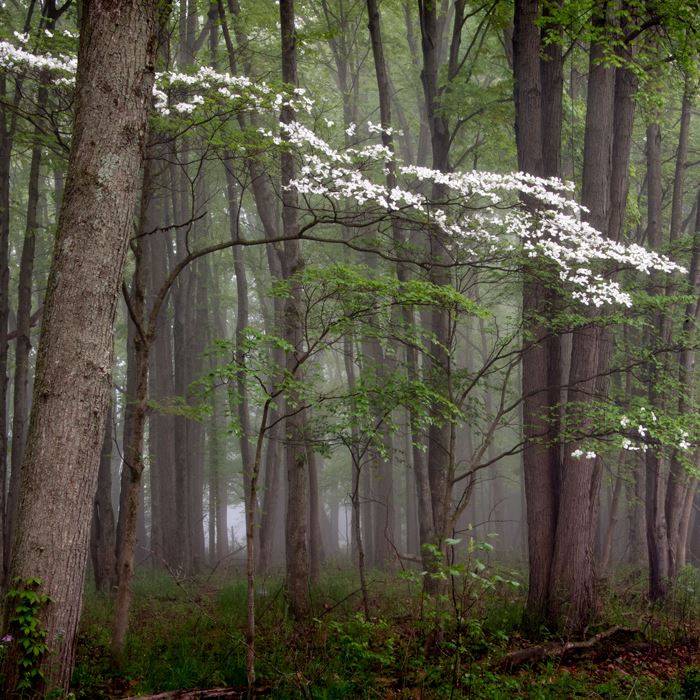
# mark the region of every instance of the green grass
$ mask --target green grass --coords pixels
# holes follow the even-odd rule
[[[685,574],[678,594],[664,611],[644,608],[647,618],[640,617],[641,594],[615,584],[609,588],[604,622],[629,622],[631,609],[652,634],[664,628],[646,652],[604,664],[582,661],[568,666],[550,661],[509,674],[497,672],[489,662],[511,648],[529,643],[518,636],[524,592],[504,585],[482,590],[462,602],[468,611],[459,622],[450,595],[436,604],[422,599],[416,582],[378,573],[370,575],[370,601],[373,618],[364,620],[356,574],[331,569],[312,592],[313,618],[304,628],[295,628],[287,614],[282,580],[272,577],[260,581],[257,588],[257,676],[272,697],[328,700],[336,698],[541,698],[700,699],[700,671],[691,667],[691,653],[674,659],[681,630],[688,636],[690,617],[700,610],[700,585],[695,594],[696,571]],[[245,584],[242,578],[176,582],[168,575],[144,571],[137,577],[124,665],[118,672],[110,668],[109,651],[112,607],[110,601],[90,590],[86,597],[73,685],[76,698],[111,698],[189,688],[245,685],[243,630],[245,619]]]

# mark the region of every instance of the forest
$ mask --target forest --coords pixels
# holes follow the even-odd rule
[[[7,698],[619,698],[700,698],[700,379],[694,370],[700,341],[700,1],[663,0],[4,0],[0,9],[0,687]]]

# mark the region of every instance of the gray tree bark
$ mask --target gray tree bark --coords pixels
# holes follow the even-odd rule
[[[68,691],[72,670],[88,548],[89,533],[105,419],[110,398],[114,319],[133,214],[154,76],[159,3],[154,0],[92,0],[83,4],[77,80],[76,111],[67,179],[48,284],[38,355],[33,404],[20,488],[19,509],[11,562],[11,580],[40,579],[39,590],[53,599],[40,610],[40,624],[46,630],[49,653],[39,660],[44,676],[36,690],[39,695],[53,689]],[[7,693],[11,698],[21,677],[22,646],[15,640],[8,649],[4,667]],[[5,617],[12,615],[11,606],[6,606]]]

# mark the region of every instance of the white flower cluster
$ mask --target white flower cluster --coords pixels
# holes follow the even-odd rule
[[[569,196],[574,185],[555,179],[543,179],[522,173],[502,174],[477,171],[462,173],[444,173],[424,167],[398,165],[398,173],[423,185],[439,185],[449,199],[444,202],[430,202],[417,189],[395,187],[390,193],[384,183],[373,179],[357,166],[359,160],[375,161],[385,165],[394,155],[380,146],[338,151],[303,126],[296,124],[283,126],[290,141],[303,151],[309,148],[299,178],[291,184],[301,193],[319,195],[336,200],[349,199],[362,206],[368,203],[387,210],[409,214],[441,230],[449,240],[448,248],[457,254],[478,259],[485,255],[512,252],[518,243],[529,257],[544,257],[558,266],[560,278],[571,287],[574,298],[587,305],[619,303],[629,306],[632,298],[617,283],[592,270],[596,264],[610,262],[646,273],[655,270],[666,272],[683,271],[682,267],[665,257],[636,245],[626,246],[611,241],[580,218],[586,211]],[[516,205],[521,194],[541,203],[543,209],[534,213]]]
[[[631,438],[635,435],[624,437],[621,444],[622,449],[629,451],[636,451],[647,452],[649,448],[648,439],[652,437],[649,428],[641,422],[637,425],[636,432],[639,437],[636,442]],[[693,446],[689,439],[689,432],[681,429],[678,433],[677,437],[670,440],[671,446],[682,451],[687,451]],[[623,430],[627,430],[632,424],[631,420],[627,415],[623,415],[620,419],[620,426]],[[648,412],[651,422],[655,424],[658,422],[657,417],[653,410]],[[640,407],[640,413],[647,415],[646,407]]]
[[[227,73],[220,73],[204,65],[193,73],[174,71],[157,73],[154,88],[155,109],[164,116],[172,114],[167,91],[190,93],[182,100],[173,105],[171,109],[180,114],[189,114],[206,102],[202,94],[216,95],[221,99],[232,102],[240,102],[242,107],[252,110],[264,110],[277,112],[285,105],[291,105],[296,111],[310,112],[313,104],[302,88],[295,89],[292,94],[276,93],[263,81],[254,81],[246,76],[233,76]],[[0,41],[0,68],[12,71],[47,71],[60,76],[58,82],[65,84],[74,84],[78,58],[71,56],[34,53],[5,41]],[[19,43],[23,45],[28,42],[29,36],[15,33]]]
[[[603,262],[648,273],[653,270],[668,272],[684,270],[669,259],[636,245],[625,246],[609,240],[581,219],[586,211],[571,198],[573,185],[554,179],[543,179],[523,173],[501,174],[486,172],[444,173],[423,167],[403,165],[396,160],[393,168],[406,184],[388,189],[383,178],[395,154],[378,143],[338,151],[302,123],[279,124],[280,134],[260,130],[278,146],[284,142],[305,161],[298,178],[289,185],[305,196],[319,196],[339,207],[348,206],[399,214],[411,223],[425,226],[442,233],[448,250],[460,262],[477,262],[489,256],[512,257],[517,249],[534,258],[544,258],[557,266],[560,278],[571,288],[573,296],[584,304],[598,306],[612,303],[631,304],[631,298],[618,284],[593,270]],[[187,116],[211,101],[276,115],[284,105],[309,114],[314,104],[301,87],[290,93],[276,93],[264,83],[202,67],[193,73],[172,71],[157,74],[153,95],[157,111],[167,117],[172,111]],[[74,57],[37,55],[0,41],[0,69],[43,69],[61,74],[60,80],[73,80],[78,61]],[[443,193],[444,201],[430,201],[423,193],[429,185]],[[533,211],[518,204],[522,196],[538,202]],[[370,122],[366,127],[370,134],[382,133],[382,127]],[[169,93],[180,95],[181,99],[169,107]],[[357,127],[351,123],[345,133],[354,136]]]
[[[7,41],[0,41],[0,68],[5,68],[11,70],[47,71],[62,74],[64,81],[67,77],[73,84],[77,65],[77,58],[63,55],[53,56],[45,54],[35,54],[22,48],[17,47]],[[29,38],[25,35],[18,35],[18,39],[23,43]]]
[[[292,94],[276,93],[263,81],[254,81],[246,76],[237,76],[218,72],[207,66],[203,66],[193,73],[186,73],[174,71],[157,73],[154,90],[156,110],[164,116],[168,116],[170,112],[166,90],[170,88],[193,93],[186,99],[173,105],[172,109],[181,114],[190,114],[198,107],[205,104],[205,98],[195,90],[227,102],[235,102],[237,107],[252,110],[262,110],[276,113],[285,105],[293,107],[297,111],[310,112],[314,102],[308,98],[303,88],[295,88]]]
[[[632,442],[629,438],[624,438],[621,445],[622,449],[629,451],[639,451],[646,452],[649,446],[645,443],[636,444]]]
[[[368,133],[373,134],[380,134],[394,135],[392,134],[402,135],[403,132],[401,130],[390,127],[384,127],[380,124],[378,124],[368,121],[367,123]]]
[[[571,457],[576,459],[580,459],[581,457],[585,457],[585,459],[595,459],[597,456],[597,452],[589,450],[585,452],[581,449],[577,449],[571,452]]]

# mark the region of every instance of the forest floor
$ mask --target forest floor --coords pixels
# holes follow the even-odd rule
[[[258,582],[257,697],[325,699],[338,698],[646,698],[700,698],[700,571],[689,567],[680,579],[672,601],[656,608],[644,602],[643,575],[629,575],[605,586],[602,605],[587,638],[600,637],[600,643],[513,668],[503,660],[516,650],[527,649],[541,642],[526,638],[521,631],[523,590],[513,585],[514,574],[451,578],[446,595],[437,601],[421,596],[419,579],[413,573],[401,576],[373,573],[369,588],[370,618],[365,620],[357,576],[340,569],[327,572],[313,594],[313,609],[309,624],[295,628],[286,613],[282,581],[273,577]],[[245,698],[244,642],[245,586],[241,572],[204,579],[178,580],[161,572],[143,572],[137,580],[125,661],[117,673],[110,666],[111,601],[106,597],[88,591],[83,614],[73,689],[76,698],[125,698],[185,689],[225,687],[239,689]],[[557,650],[565,641],[550,637],[546,649]]]

